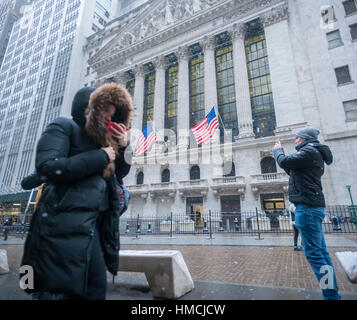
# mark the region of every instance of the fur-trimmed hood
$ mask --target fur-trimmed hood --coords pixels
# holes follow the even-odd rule
[[[84,128],[85,126],[86,121],[85,116],[85,111],[88,106],[89,100],[91,95],[96,89],[93,87],[84,87],[77,91],[73,99],[71,112],[72,118],[81,128]]]
[[[88,106],[85,112],[86,121],[85,128],[89,136],[93,138],[96,143],[102,147],[112,146],[116,149],[111,135],[103,122],[103,113],[107,111],[110,105],[112,105],[117,109],[112,119],[113,122],[122,123],[128,126],[130,122],[133,110],[133,104],[131,96],[125,88],[115,83],[108,83],[99,87],[91,94]]]

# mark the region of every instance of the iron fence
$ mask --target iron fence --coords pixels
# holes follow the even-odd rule
[[[212,234],[236,234],[257,235],[269,233],[274,234],[285,234],[292,233],[293,229],[289,212],[286,210],[265,211],[256,209],[255,210],[235,212],[215,212],[210,210],[202,214],[198,213],[186,214],[169,213],[167,216],[144,216],[128,217],[126,212],[120,219],[120,232],[122,236],[137,236],[141,234],[166,235],[171,236],[175,234],[206,234],[212,236]],[[336,233],[349,234],[357,233],[357,206],[330,206],[326,207],[326,216],[322,224],[324,232],[328,234]],[[23,238],[28,232],[29,224],[32,214],[32,209],[28,214],[25,221],[23,221],[23,214],[15,215],[0,214],[0,234],[4,238],[10,235]],[[6,225],[6,220],[12,218],[12,225]]]
[[[171,213],[167,216],[156,217],[142,216],[138,215],[132,218],[122,216],[120,220],[120,229],[121,235],[160,234],[165,234],[169,235],[178,234],[247,234],[256,235],[262,233],[271,233],[276,234],[293,233],[293,228],[289,212],[285,210],[264,211],[256,209],[251,211],[229,212],[214,212],[210,211],[202,215],[188,214],[176,214]],[[325,233],[357,233],[357,206],[330,206],[326,208],[326,216],[322,224]]]
[[[28,232],[32,215],[33,215],[34,209],[33,207],[28,208],[26,215],[24,214],[26,207],[24,206],[17,208],[8,208],[5,206],[0,206],[0,235],[1,239],[6,239],[10,236],[15,236],[20,238],[24,238]]]

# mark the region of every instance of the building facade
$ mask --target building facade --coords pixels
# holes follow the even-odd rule
[[[24,5],[25,6],[31,4],[31,0],[27,1],[28,0],[5,0],[0,3],[0,67],[2,63],[5,55],[5,54],[8,43],[10,38],[11,32],[15,22],[20,18],[23,12],[21,11],[25,9]]]
[[[285,209],[288,205],[288,177],[284,171],[277,167],[272,155],[272,147],[279,138],[288,153],[295,152],[295,132],[308,124],[320,129],[320,141],[329,145],[334,155],[334,164],[326,167],[323,184],[327,205],[350,205],[350,198],[345,184],[352,185],[352,196],[357,199],[357,87],[357,44],[356,39],[357,7],[355,1],[319,0],[315,1],[247,0],[186,0],[178,2],[167,0],[139,1],[134,9],[108,24],[107,28],[89,38],[85,49],[88,66],[92,69],[91,82],[95,85],[115,81],[125,85],[133,96],[135,108],[131,129],[143,129],[150,120],[157,132],[165,128],[171,129],[176,135],[172,141],[164,132],[156,141],[154,150],[141,157],[134,158],[131,171],[125,182],[133,196],[126,216],[164,216],[201,211],[233,212],[258,209]],[[211,148],[211,154],[222,154],[222,149],[232,150],[232,157],[223,157],[217,162],[207,161],[203,148],[198,148],[192,136],[181,136],[180,131],[188,131],[208,113],[213,105],[220,116],[221,129],[218,148]],[[231,130],[233,138],[225,139],[222,128]],[[181,155],[191,160],[185,162],[177,161]]]
[[[105,27],[106,23],[116,15],[116,6],[114,1],[108,0],[86,1],[82,0],[37,0],[26,6],[21,19],[15,22],[0,72],[0,194],[4,195],[21,191],[20,183],[22,178],[34,170],[34,160],[36,143],[45,126],[55,118],[61,116],[70,116],[71,103],[75,93],[81,86],[81,67],[83,59],[83,47],[89,35]]]

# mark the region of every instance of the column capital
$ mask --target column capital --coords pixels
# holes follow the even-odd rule
[[[205,52],[207,50],[212,50],[214,49],[216,45],[216,41],[214,36],[210,35],[211,36],[206,36],[202,39],[199,42],[199,43],[202,48],[203,52]]]
[[[239,39],[244,39],[246,31],[246,25],[243,23],[235,23],[228,31],[228,33],[232,40]]]
[[[190,56],[190,52],[188,46],[179,46],[175,52],[175,54],[179,63],[183,60],[188,60],[189,56]]]
[[[144,65],[140,64],[139,65],[135,65],[133,69],[133,70],[135,77],[143,77],[145,74],[145,69]]]
[[[284,3],[278,7],[275,7],[271,9],[271,10],[260,15],[259,17],[264,27],[267,27],[271,25],[288,19],[289,16],[288,3]]]
[[[184,60],[188,60],[188,59],[190,55],[190,51],[188,47],[189,46],[181,46],[183,47],[178,47],[175,51],[175,55],[177,58],[177,60],[179,63]]]
[[[156,69],[165,69],[165,68],[167,64],[167,60],[165,56],[158,56],[154,58],[152,62]]]

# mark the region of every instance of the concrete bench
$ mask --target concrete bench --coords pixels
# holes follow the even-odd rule
[[[152,292],[153,297],[157,298],[176,299],[194,289],[194,284],[192,278],[182,255],[180,251],[174,250],[119,250],[119,271],[138,272],[144,272]]]
[[[336,252],[335,255],[337,256],[338,260],[345,272],[347,276],[347,277],[351,283],[357,284],[357,252],[345,251],[343,252]]]

